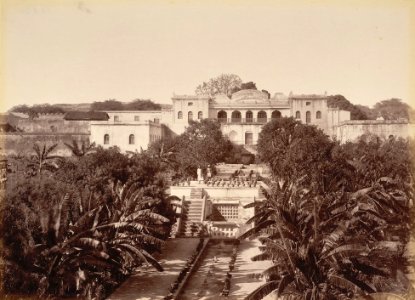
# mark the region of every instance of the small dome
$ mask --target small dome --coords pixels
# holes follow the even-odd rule
[[[268,101],[268,96],[267,94],[260,91],[251,89],[246,89],[248,90],[242,90],[237,92],[232,95],[232,100],[237,101],[245,102],[245,100]]]
[[[218,103],[226,103],[230,101],[229,97],[227,95],[223,94],[219,94],[215,95],[215,96],[213,100],[213,102]]]

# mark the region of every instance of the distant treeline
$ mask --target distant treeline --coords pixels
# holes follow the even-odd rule
[[[118,110],[142,110],[146,111],[153,110],[161,110],[161,105],[153,102],[154,101],[149,100],[145,100],[137,99],[133,101],[129,102],[126,103],[111,99],[112,100],[108,100],[101,102],[102,101],[92,103],[91,108],[91,110],[103,110],[107,111]]]
[[[371,109],[367,106],[361,105],[354,105],[342,95],[333,95],[329,96],[328,105],[330,107],[337,107],[343,110],[351,111],[351,120],[374,120],[380,117],[386,120],[395,120],[402,119],[411,120],[411,121],[415,120],[415,111],[412,107],[398,99],[394,98],[377,102]]]
[[[32,118],[35,118],[39,116],[39,114],[44,114],[61,113],[65,113],[64,109],[58,105],[42,104],[38,105],[34,105],[32,106],[24,105],[19,105],[14,107],[9,111],[15,112],[24,113],[28,115]]]
[[[133,101],[129,102],[123,102],[111,99],[112,100],[93,102],[90,106],[89,110],[96,111],[126,110],[142,110],[146,111],[151,110],[161,110],[161,105],[154,102],[150,100],[145,100],[137,99]],[[50,105],[52,104],[41,104],[32,106],[24,105],[19,105],[14,107],[9,111],[14,112],[25,113],[31,118],[37,118],[41,114],[65,113],[70,110],[65,107],[65,108],[58,104]]]
[[[342,95],[333,95],[328,97],[328,107],[337,107],[343,110],[351,111],[351,120],[374,120],[380,117],[386,120],[392,120],[405,119],[415,121],[415,111],[412,107],[398,99],[394,98],[377,102],[372,109],[367,106],[353,104]],[[90,110],[94,111],[139,110],[147,111],[154,110],[161,110],[161,105],[149,100],[136,99],[130,102],[123,102],[112,99],[109,100],[93,102],[90,106]],[[14,106],[10,111],[24,113],[28,114],[30,118],[35,118],[39,116],[39,114],[62,113],[69,111],[69,109],[62,107],[58,104],[55,105],[45,104],[31,106],[25,105]]]

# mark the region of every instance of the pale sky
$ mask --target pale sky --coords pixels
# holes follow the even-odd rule
[[[161,103],[170,103],[172,94],[193,94],[197,85],[222,73],[235,73],[245,81],[254,81],[259,89],[267,89],[272,95],[276,92],[315,93],[342,94],[353,103],[371,106],[378,101],[391,98],[400,98],[409,103],[413,102],[414,91],[410,84],[413,79],[413,67],[414,33],[411,29],[414,13],[409,1],[397,1],[400,5],[342,5],[340,1],[330,5],[318,1],[228,2],[212,2],[180,1],[176,2],[112,1],[60,1],[50,2],[13,0],[3,8],[3,69],[2,98],[6,105],[3,110],[19,104],[62,103],[78,103],[116,99],[122,101],[130,101],[137,98],[148,99]]]

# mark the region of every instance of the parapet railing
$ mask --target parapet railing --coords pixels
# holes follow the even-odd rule
[[[224,124],[240,124],[238,123],[247,124],[264,124],[271,120],[271,118],[217,118],[218,122]]]

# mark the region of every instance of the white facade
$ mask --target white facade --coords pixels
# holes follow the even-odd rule
[[[108,148],[115,146],[119,147],[122,152],[130,151],[132,152],[146,150],[152,142],[156,141],[162,138],[162,130],[161,119],[162,115],[160,111],[111,111],[107,113],[110,117],[108,121],[93,121],[90,125],[90,142],[103,147]]]
[[[267,94],[257,90],[242,90],[233,94],[231,98],[224,95],[218,95],[214,97],[192,95],[172,96],[172,108],[159,111],[107,111],[110,118],[108,121],[96,121],[91,123],[91,141],[104,147],[117,146],[123,151],[133,151],[143,149],[147,149],[149,144],[163,136],[162,124],[166,126],[175,134],[180,134],[184,132],[190,121],[196,121],[208,118],[216,120],[221,123],[222,132],[233,142],[237,144],[252,145],[257,144],[258,138],[264,124],[273,119],[281,117],[293,117],[306,124],[315,125],[331,136],[336,135],[336,127],[344,121],[350,120],[350,112],[328,107],[326,95],[291,95],[287,96],[281,93],[277,93],[270,99]],[[136,138],[133,144],[129,144],[129,137],[132,133]],[[107,133],[111,138],[108,143],[104,143],[104,137]]]
[[[203,119],[207,115],[209,119],[214,119],[220,121],[222,131],[231,141],[237,144],[253,145],[257,144],[259,134],[264,124],[273,119],[281,117],[293,117],[304,123],[316,126],[332,136],[335,132],[335,127],[343,121],[350,120],[350,112],[328,107],[326,95],[292,95],[286,96],[281,93],[276,93],[272,98],[268,98],[267,94],[257,90],[243,90],[233,94],[230,98],[225,95],[218,95],[214,97],[200,96],[175,96],[172,98],[173,104],[172,110],[173,122],[167,125],[175,132],[179,134],[183,132],[188,124],[189,120],[202,119],[194,116],[202,116]]]

